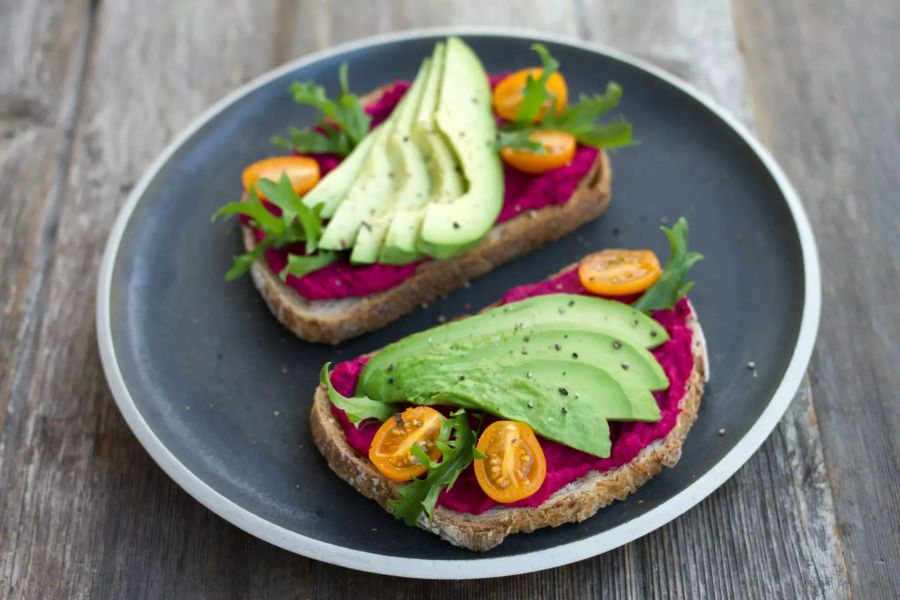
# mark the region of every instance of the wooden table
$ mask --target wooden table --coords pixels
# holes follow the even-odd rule
[[[308,2],[243,1],[145,2],[69,0],[3,0],[0,5],[0,512],[0,596],[17,598],[264,597],[339,598],[352,593],[366,598],[645,597],[777,598],[822,597],[897,598],[900,594],[900,315],[897,237],[900,232],[900,5],[894,0],[858,3],[816,0],[668,2],[502,1]],[[366,575],[295,556],[251,537],[207,511],[166,477],[132,436],[112,400],[99,364],[94,331],[94,298],[101,251],[115,214],[142,171],[179,130],[229,90],[290,59],[342,41],[411,27],[468,24],[531,27],[607,44],[652,61],[706,91],[748,124],[779,159],[803,197],[817,235],[824,271],[823,319],[809,375],[787,415],[759,452],[721,489],[679,519],[642,539],[589,561],[530,575],[482,582],[424,582]]]

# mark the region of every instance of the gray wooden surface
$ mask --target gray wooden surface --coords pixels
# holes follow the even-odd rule
[[[900,263],[900,168],[900,4],[893,0],[858,3],[829,0],[642,2],[444,0],[292,2],[259,1],[129,2],[122,0],[0,0],[0,598],[346,597],[395,598],[526,597],[895,598],[900,596],[900,308]],[[95,348],[93,307],[99,257],[113,218],[135,181],[167,142],[205,108],[234,87],[289,59],[336,43],[381,32],[421,26],[474,24],[530,27],[608,44],[650,60],[711,94],[759,134],[793,179],[813,220],[824,268],[823,321],[808,378],[785,418],[759,452],[723,487],[687,514],[643,539],[591,560],[539,573],[490,581],[427,583],[357,573],[288,554],[245,534],[201,507],[162,473],[129,432],[110,397]]]

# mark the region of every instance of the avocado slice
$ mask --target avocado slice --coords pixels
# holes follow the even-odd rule
[[[446,404],[483,411],[509,419],[523,420],[541,435],[598,456],[609,456],[608,419],[657,421],[661,414],[651,391],[664,389],[670,385],[664,371],[648,350],[669,338],[664,328],[650,317],[628,305],[603,298],[565,294],[549,294],[494,308],[469,318],[452,322],[405,338],[374,355],[360,374],[355,394],[386,402],[411,402],[415,404]]]
[[[321,215],[324,218],[331,218],[340,203],[345,197],[358,176],[376,137],[371,133],[363,139],[343,161],[316,184],[303,198],[304,204],[311,208],[320,204],[324,205]]]
[[[555,326],[576,331],[598,331],[637,347],[652,348],[668,340],[668,335],[664,328],[650,317],[626,304],[602,298],[568,294],[550,294],[530,298],[486,311],[482,313],[414,334],[386,347],[373,357],[361,373],[360,382],[361,389],[366,389],[368,380],[375,372],[386,368],[396,360],[407,356],[425,353],[436,342],[447,344],[502,333],[526,332],[538,326],[545,327]]]
[[[498,361],[533,360],[547,360],[580,362],[601,368],[623,384],[653,391],[666,389],[669,384],[666,374],[653,355],[644,348],[599,331],[580,330],[554,325],[540,325],[535,327],[513,332],[507,330],[486,336],[481,336],[450,343],[436,341],[424,352],[395,358],[390,373],[385,369],[375,372],[367,379],[365,392],[372,397],[380,396],[395,372],[411,377],[416,373],[442,368],[444,364],[492,364]]]
[[[526,422],[541,436],[594,455],[604,457],[611,453],[607,419],[654,421],[660,418],[659,409],[650,392],[643,387],[623,384],[603,369],[587,363],[555,360],[528,360],[507,359],[491,363],[449,363],[443,368],[408,373],[395,368],[391,383],[371,397],[386,402],[408,402],[427,405],[450,405],[479,410],[504,418]]]
[[[372,137],[371,147],[359,171],[356,179],[347,192],[346,196],[338,205],[331,219],[325,227],[318,247],[328,250],[345,250],[353,246],[359,231],[365,224],[364,220],[373,214],[376,206],[391,193],[391,176],[393,167],[387,158],[386,151],[387,138],[393,126],[392,118],[391,117],[366,137]]]
[[[404,264],[421,259],[424,255],[416,248],[427,204],[448,202],[462,195],[464,187],[461,170],[447,142],[437,129],[434,119],[446,55],[446,45],[442,42],[436,45],[429,74],[412,128],[412,137],[424,157],[431,186],[429,197],[399,205],[386,236],[380,262],[391,264]]]
[[[393,166],[393,190],[375,209],[365,221],[365,225],[359,230],[350,258],[351,262],[359,264],[370,264],[378,261],[388,231],[398,207],[422,204],[426,201],[430,190],[430,181],[424,157],[412,138],[413,124],[431,68],[431,59],[427,58],[423,62],[413,83],[396,109],[396,120],[387,140],[386,149],[389,161]]]
[[[491,106],[491,90],[482,64],[470,47],[457,37],[451,37],[447,40],[437,105],[434,118],[437,130],[443,136],[461,168],[466,187],[462,194],[446,202],[432,202],[427,205],[417,245],[419,250],[435,258],[442,259],[458,255],[477,243],[492,227],[501,209],[503,200],[503,174],[499,154],[495,148],[496,126]]]

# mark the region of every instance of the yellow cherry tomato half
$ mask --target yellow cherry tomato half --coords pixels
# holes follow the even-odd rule
[[[425,473],[427,468],[411,451],[414,444],[418,444],[431,460],[435,460],[441,456],[435,445],[445,418],[435,409],[424,406],[416,406],[407,409],[384,422],[376,433],[370,446],[369,457],[379,472],[389,479],[400,482],[410,480]]]
[[[543,146],[544,152],[540,153],[506,147],[501,149],[501,156],[506,163],[517,170],[531,174],[538,174],[567,165],[574,157],[577,145],[576,138],[567,132],[538,130],[528,137],[532,140],[538,142]]]
[[[293,188],[298,195],[303,195],[315,186],[319,182],[320,174],[318,163],[310,157],[289,155],[267,158],[256,162],[244,169],[242,176],[243,187],[247,190],[256,185],[259,180],[264,178],[276,182],[280,181],[282,174],[286,174],[290,180]],[[257,185],[257,192],[261,199],[265,197]]]
[[[526,423],[514,421],[498,421],[493,423],[484,430],[476,446],[478,450],[486,458],[474,460],[474,468],[477,481],[484,492],[492,499],[501,503],[510,503],[529,497],[539,490],[546,476],[546,460],[539,442],[532,430]]]
[[[494,87],[492,95],[492,103],[497,114],[508,122],[516,119],[523,100],[523,94],[529,74],[534,79],[541,77],[543,70],[539,67],[520,70],[505,77]],[[567,106],[568,91],[564,77],[558,72],[554,72],[548,79],[545,86],[548,92],[555,96],[548,104],[539,111],[534,121],[539,121],[550,107],[552,102],[556,113],[561,112]]]
[[[589,256],[581,261],[578,272],[581,283],[591,293],[606,296],[623,296],[639,293],[650,287],[661,275],[660,263],[654,252],[650,250],[607,249]]]

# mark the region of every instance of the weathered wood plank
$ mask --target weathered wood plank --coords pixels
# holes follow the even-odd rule
[[[825,460],[834,493],[839,531],[842,536],[848,574],[857,598],[896,597],[900,586],[900,406],[897,391],[900,387],[900,324],[900,304],[892,296],[900,280],[900,257],[895,246],[900,224],[900,178],[895,161],[900,152],[900,116],[896,100],[900,70],[896,49],[900,33],[900,6],[895,2],[867,3],[865,7],[842,3],[792,2],[762,3],[738,2],[738,23],[749,69],[755,112],[764,139],[777,155],[807,202],[824,266],[824,315],[811,371]]]
[[[12,367],[18,360],[33,353],[31,338],[37,323],[37,315],[28,313],[30,308],[39,304],[44,283],[43,274],[52,260],[56,221],[59,205],[58,184],[66,169],[64,154],[69,145],[67,135],[74,121],[79,78],[85,52],[85,34],[88,17],[87,2],[51,2],[23,1],[0,4],[0,54],[3,58],[3,67],[0,71],[0,233],[0,303],[0,337],[4,342],[0,347],[0,426],[2,422],[16,377]]]
[[[128,431],[110,397],[97,357],[93,313],[97,266],[109,227],[128,189],[166,142],[195,116],[229,90],[274,65],[275,46],[267,43],[266,33],[274,30],[281,7],[275,3],[243,2],[224,9],[218,1],[158,4],[108,3],[100,5],[83,96],[83,106],[74,136],[69,174],[59,193],[61,207],[53,216],[59,224],[46,275],[45,301],[31,310],[36,361],[17,360],[13,371],[23,382],[10,403],[16,413],[7,413],[0,450],[2,538],[0,560],[4,596],[31,598],[122,597],[195,597],[206,589],[213,597],[253,594],[253,590],[269,588],[275,573],[291,571],[298,559],[255,540],[219,520],[167,480]],[[66,74],[59,68],[44,74],[43,86],[34,93],[42,99],[63,93],[65,88],[52,82]],[[33,28],[43,38],[32,51],[37,56],[53,47],[55,33]],[[291,581],[291,589],[302,594],[302,579]],[[14,251],[12,260],[27,259],[25,251]],[[54,19],[72,21],[76,16],[64,13]],[[248,547],[258,549],[245,565]]]
[[[46,301],[47,275],[54,258],[58,217],[63,199],[59,188],[67,170],[71,130],[77,117],[78,93],[87,46],[90,16],[87,2],[53,2],[25,1],[0,4],[0,54],[4,61],[0,73],[0,257],[0,409],[0,465],[15,466],[1,457],[14,445],[4,432],[21,424],[28,373],[41,355],[34,336],[42,321],[42,311]],[[7,551],[35,532],[18,526],[17,517],[24,509],[13,493],[22,481],[10,474],[3,476],[0,490],[0,596],[11,597],[20,594],[20,584],[32,575],[26,558]]]

